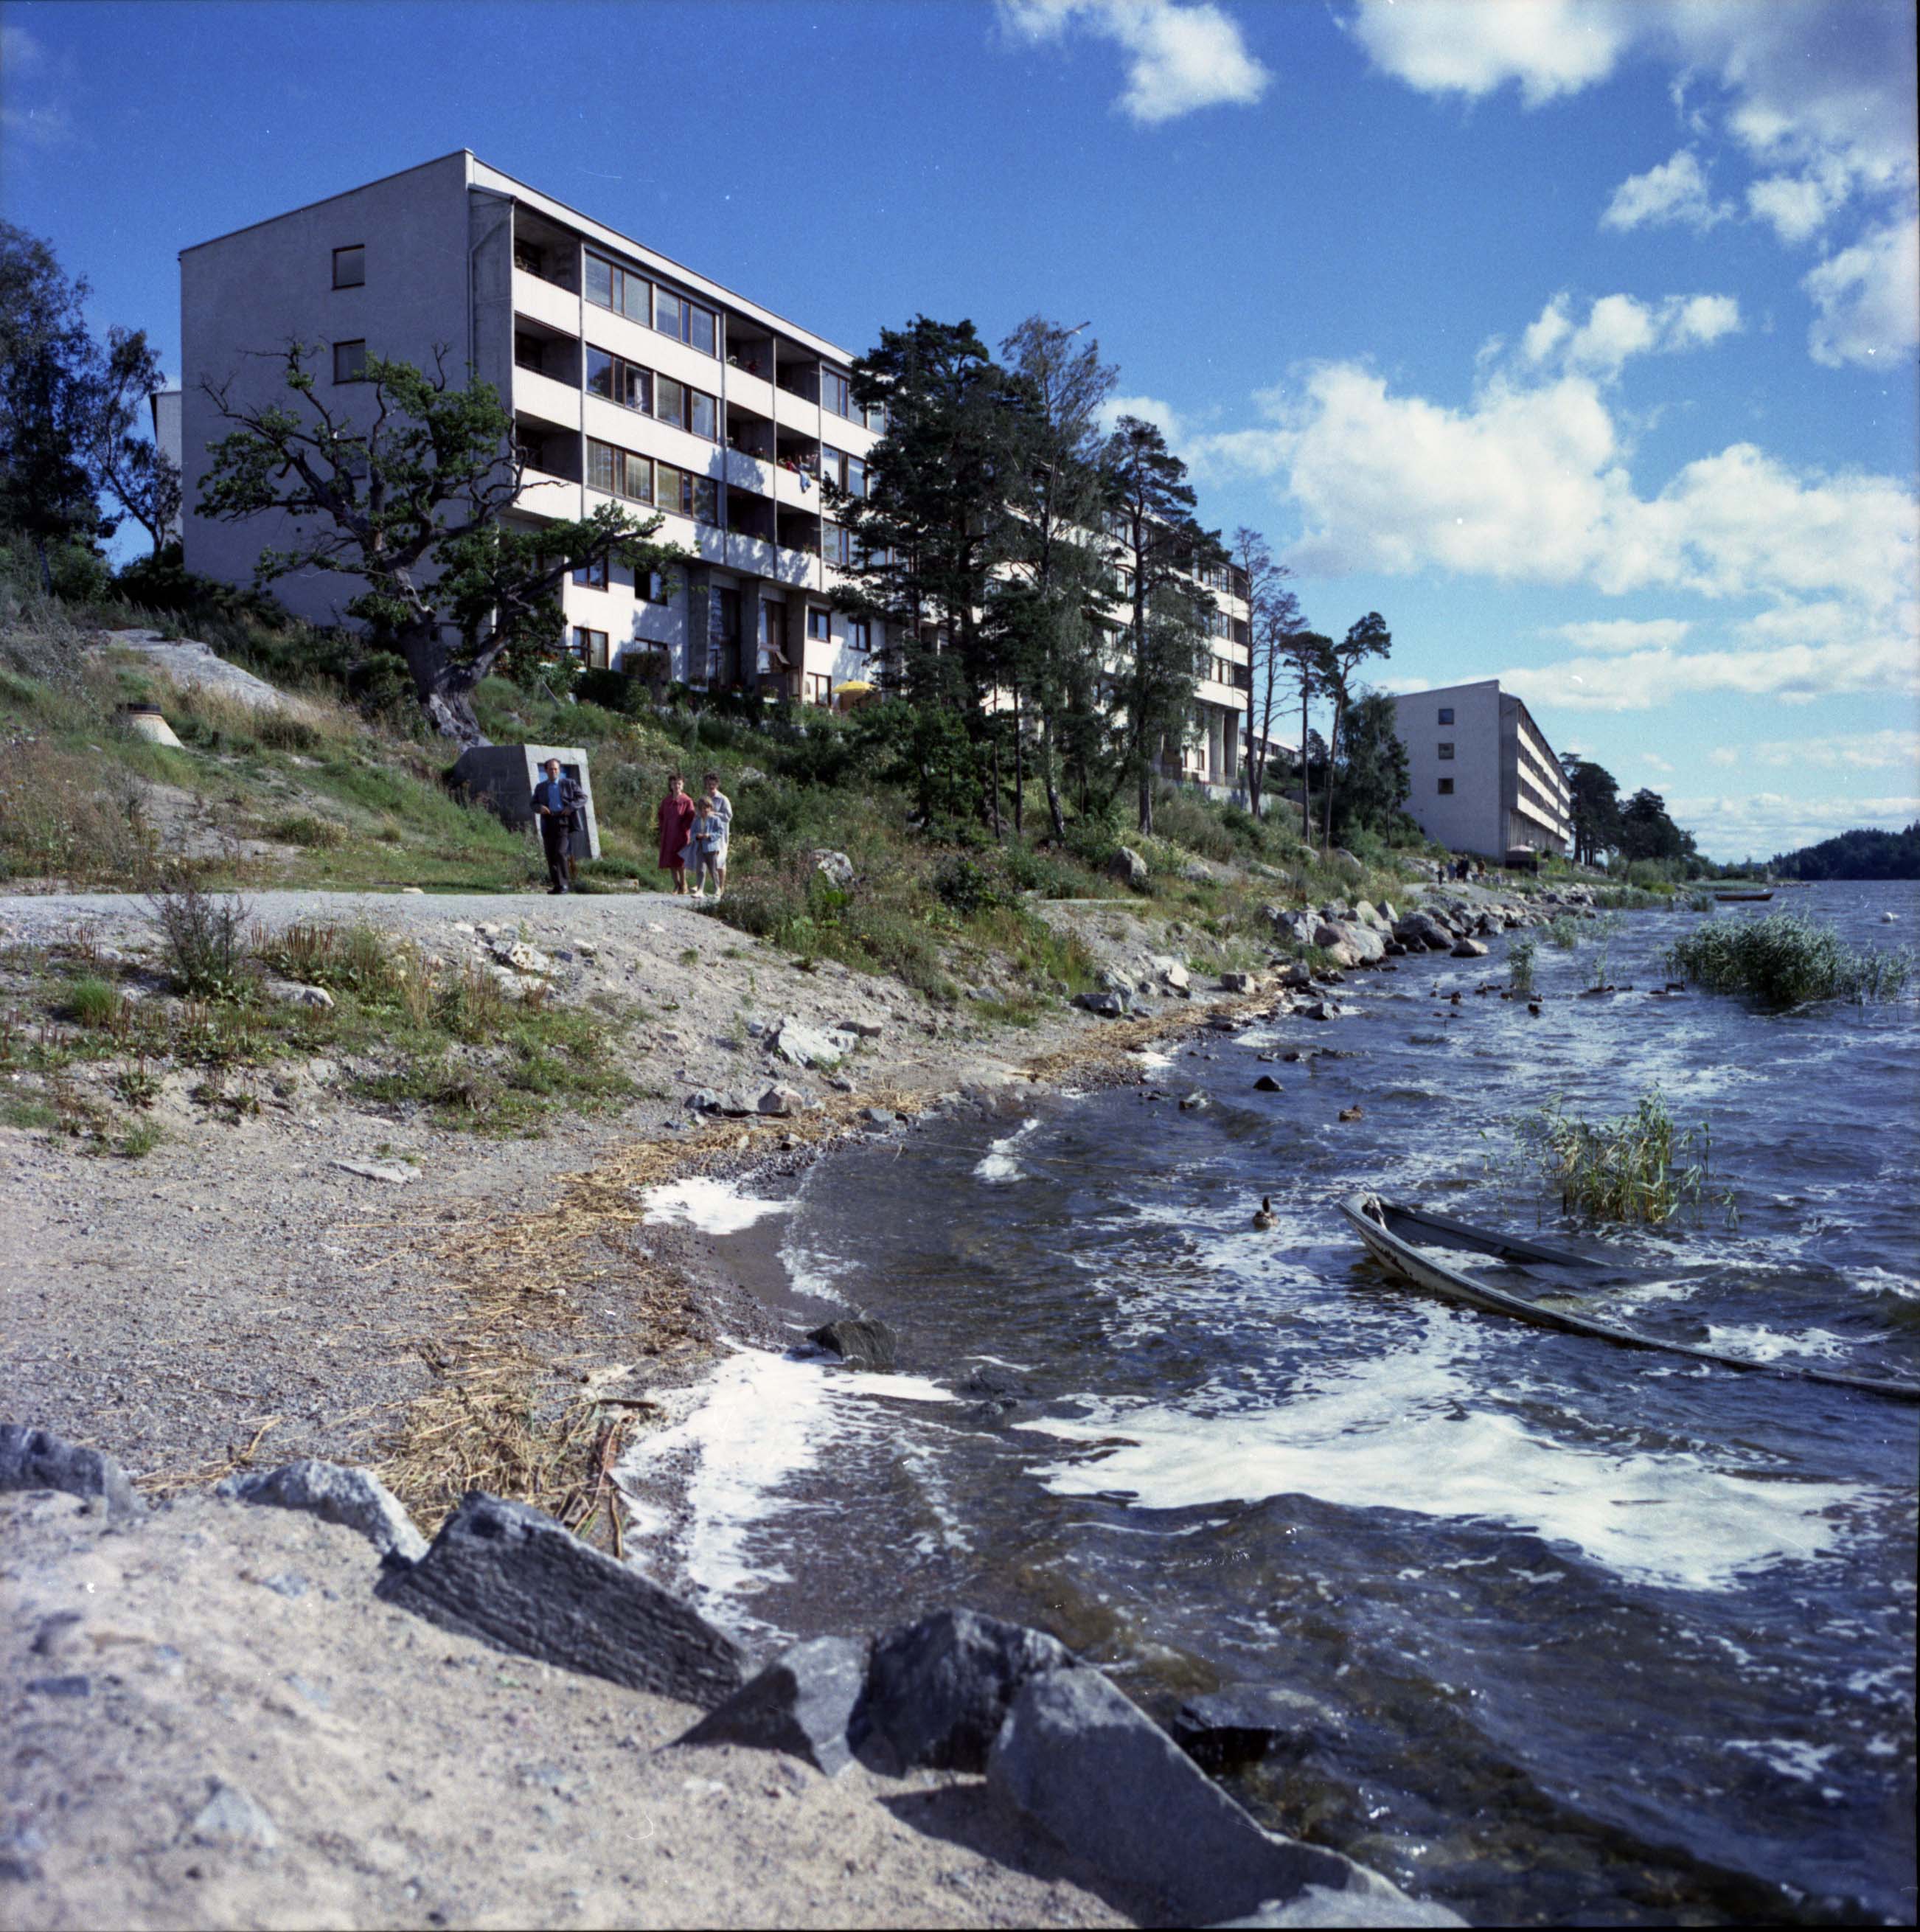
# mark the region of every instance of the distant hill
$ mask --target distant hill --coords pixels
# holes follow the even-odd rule
[[[1920,879],[1920,820],[1898,832],[1868,828],[1853,830],[1793,852],[1778,855],[1772,860],[1772,869],[1778,876],[1805,879]]]

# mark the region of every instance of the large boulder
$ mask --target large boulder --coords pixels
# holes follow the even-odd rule
[[[1115,990],[1084,992],[1074,997],[1073,1005],[1098,1016],[1116,1018],[1124,1017],[1130,1008],[1127,994]]]
[[[1420,948],[1438,951],[1449,950],[1453,942],[1453,934],[1432,912],[1417,910],[1403,916],[1393,927],[1394,936],[1411,950]]]
[[[229,1477],[216,1486],[216,1494],[239,1502],[301,1511],[356,1532],[371,1543],[382,1558],[411,1564],[424,1556],[429,1546],[397,1498],[369,1471],[307,1458],[269,1471],[244,1472]]]
[[[1306,1898],[1310,1887],[1335,1896],[1340,1909],[1357,1915],[1327,1922],[1384,1926],[1462,1924],[1454,1915],[1413,1900],[1388,1881],[1336,1853],[1266,1832],[1106,1678],[1093,1670],[1046,1671],[1030,1677],[1015,1696],[988,1758],[988,1790],[1003,1804],[1037,1822],[1064,1846],[1110,1878],[1160,1893],[1180,1924],[1209,1924]]]
[[[1298,1756],[1317,1744],[1340,1742],[1347,1735],[1345,1721],[1328,1706],[1305,1694],[1276,1687],[1251,1685],[1191,1697],[1180,1707],[1173,1721],[1173,1735],[1197,1762],[1212,1772],[1228,1769],[1274,1753]]]
[[[834,1321],[808,1333],[807,1340],[844,1361],[849,1366],[880,1372],[893,1372],[897,1365],[897,1335],[886,1323],[876,1319],[847,1318]]]
[[[557,1522],[537,1509],[470,1491],[418,1562],[387,1572],[376,1588],[380,1598],[449,1630],[509,1652],[637,1689],[712,1708],[740,1688],[746,1658],[739,1645],[687,1604],[632,1568],[574,1538]]]
[[[1137,891],[1146,890],[1151,875],[1144,859],[1131,848],[1123,846],[1118,848],[1107,864],[1108,876]]]
[[[1024,1685],[1040,1674],[1089,1675],[1060,1642],[1044,1633],[964,1610],[948,1610],[891,1632],[876,1642],[868,1671],[864,1714],[866,1743],[885,1766],[897,1773],[920,1767],[976,1772],[984,1769],[1009,1708]]]
[[[735,1744],[796,1756],[831,1776],[851,1764],[857,1736],[856,1714],[865,1691],[869,1658],[866,1644],[842,1636],[825,1636],[796,1644],[676,1741],[676,1744]]]
[[[1182,998],[1190,998],[1192,988],[1190,973],[1184,962],[1173,956],[1158,955],[1148,956],[1146,964],[1150,975],[1164,992]]]
[[[110,1519],[128,1520],[142,1516],[145,1507],[116,1460],[98,1451],[73,1444],[44,1430],[11,1424],[0,1426],[0,1490],[51,1490],[101,1501]]]

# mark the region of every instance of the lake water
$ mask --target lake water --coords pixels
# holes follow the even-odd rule
[[[1391,1286],[1361,1255],[1332,1204],[1355,1186],[1618,1257],[1594,1312],[1724,1350],[1874,1375],[1920,1376],[1914,1184],[1920,1148],[1920,1030],[1913,1002],[1768,1015],[1718,995],[1657,998],[1659,951],[1698,915],[1632,914],[1610,944],[1607,976],[1638,991],[1588,1000],[1599,946],[1539,952],[1542,1013],[1473,990],[1504,980],[1504,940],[1480,962],[1436,957],[1348,980],[1349,1016],[1204,1036],[1141,1071],[1160,1093],[1211,1096],[1190,1113],[1136,1085],[945,1116],[832,1158],[784,1202],[718,1212],[775,1214],[796,1327],[857,1307],[901,1332],[903,1377],[862,1377],[755,1351],[734,1356],[691,1420],[641,1448],[687,1469],[691,1517],[662,1534],[712,1610],[760,1637],[876,1627],[955,1601],[1049,1628],[1089,1653],[1162,1719],[1194,1689],[1271,1683],[1309,1692],[1328,1707],[1318,1742],[1237,1779],[1234,1790],[1271,1824],[1348,1852],[1480,1923],[1913,1921],[1916,1409],[1819,1384],[1735,1374],[1455,1310]],[[1513,1163],[1514,1124],[1556,1099],[1584,1118],[1620,1113],[1657,1084],[1681,1125],[1711,1123],[1713,1184],[1735,1199],[1667,1232],[1576,1230]],[[1907,944],[1920,932],[1920,893],[1909,885],[1833,884],[1780,894],[1770,906],[1827,916],[1862,944]],[[1280,1216],[1272,1232],[1250,1224],[1262,1194]]]

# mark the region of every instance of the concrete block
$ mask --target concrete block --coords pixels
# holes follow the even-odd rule
[[[532,825],[536,820],[531,800],[535,787],[545,776],[542,768],[548,758],[558,758],[564,775],[574,779],[584,793],[584,850],[578,832],[575,836],[575,856],[598,860],[601,850],[587,754],[583,748],[530,744],[473,746],[464,752],[453,767],[452,778],[473,800],[486,803],[509,826]]]

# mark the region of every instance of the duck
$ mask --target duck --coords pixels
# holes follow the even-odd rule
[[[1277,1216],[1271,1210],[1270,1197],[1263,1196],[1260,1207],[1252,1216],[1252,1224],[1256,1231],[1271,1231],[1277,1224]]]
[[[1348,1122],[1358,1120],[1364,1118],[1363,1108],[1359,1106],[1356,1105],[1340,1110],[1338,1117],[1342,1122]]]

